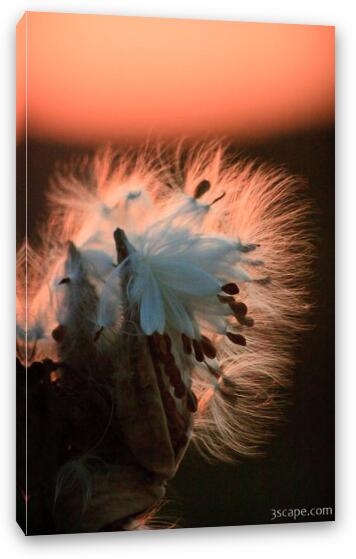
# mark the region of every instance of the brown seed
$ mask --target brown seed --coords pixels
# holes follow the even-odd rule
[[[164,334],[163,337],[165,341],[167,349],[167,353],[168,352],[171,350],[172,345],[170,337],[169,338],[168,334]]]
[[[194,198],[198,199],[202,197],[205,193],[209,191],[211,185],[209,181],[207,180],[202,180],[196,187],[194,193]]]
[[[162,335],[157,335],[157,344],[159,348],[161,355],[164,356],[168,354],[170,350],[171,346],[171,342],[169,336],[165,335],[161,336]]]
[[[186,354],[191,354],[192,350],[191,343],[190,339],[184,334],[182,334],[181,337],[183,345],[183,349]]]
[[[234,315],[240,324],[244,326],[251,327],[254,325],[254,320],[250,317],[246,317],[247,311],[247,307],[244,303],[240,302],[229,303],[229,305]]]
[[[153,342],[153,343],[158,350],[160,349],[160,339],[161,335],[156,332],[152,334],[151,338]]]
[[[171,384],[175,387],[181,382],[181,374],[179,370],[176,365],[174,365],[169,367],[165,367],[165,372],[166,374],[169,378]]]
[[[243,322],[244,325],[248,327],[252,327],[254,324],[254,319],[250,317],[244,317]]]
[[[197,340],[193,340],[193,345],[195,357],[198,362],[200,362],[204,361],[204,354],[200,345],[198,341]]]
[[[157,360],[161,362],[166,362],[169,351],[167,350],[167,346],[163,336],[157,333],[154,333],[151,338],[152,342],[152,347],[151,352]]]
[[[247,306],[242,302],[231,302],[233,303],[229,303],[229,305],[231,309],[235,315],[236,316],[242,317],[246,316],[247,312]]]
[[[182,381],[181,377],[170,377],[170,382],[171,386],[175,389],[177,389],[180,391],[181,386],[182,382]]]
[[[187,396],[187,408],[189,412],[195,413],[197,410],[198,406],[198,402],[196,397],[193,391],[189,390],[188,389]]]
[[[213,359],[216,357],[216,350],[210,339],[205,336],[202,336],[200,341],[200,345],[203,352],[208,358]]]
[[[164,357],[164,366],[166,367],[175,365],[175,362],[174,357],[171,353],[167,353]]]
[[[222,286],[221,290],[228,294],[229,295],[235,295],[239,293],[239,289],[237,285],[236,284],[231,282]]]
[[[230,341],[238,345],[246,346],[246,340],[243,335],[233,333],[231,332],[226,332],[226,335]]]
[[[52,331],[52,333],[51,334],[54,340],[59,343],[62,342],[65,336],[66,332],[66,328],[64,325],[60,324]]]
[[[153,335],[151,336],[147,336],[147,338],[149,349],[151,354],[152,360],[159,359],[159,352],[156,345],[154,336]]]

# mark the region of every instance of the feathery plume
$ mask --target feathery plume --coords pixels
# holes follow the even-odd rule
[[[24,362],[24,341],[27,333],[29,362],[46,358],[57,359],[89,376],[116,379],[122,391],[127,391],[126,407],[138,405],[139,396],[133,394],[127,367],[136,372],[143,388],[146,382],[155,395],[151,404],[161,418],[156,431],[167,451],[167,464],[158,466],[154,455],[150,463],[155,470],[172,476],[191,437],[203,453],[221,460],[229,460],[233,455],[257,455],[273,433],[273,424],[282,417],[285,389],[289,384],[293,362],[293,348],[300,330],[305,327],[305,316],[308,309],[308,280],[313,252],[312,236],[308,231],[310,211],[303,180],[268,165],[229,157],[229,151],[216,143],[184,149],[180,143],[176,150],[116,153],[112,150],[100,150],[92,159],[85,158],[64,174],[57,173],[53,179],[49,196],[51,207],[47,230],[39,249],[21,248],[18,254],[18,342],[19,358]],[[145,462],[142,432],[131,424],[126,433],[130,447],[139,461]],[[27,281],[28,309],[24,308],[24,285]],[[125,354],[128,350],[134,352],[127,362]],[[172,468],[170,464],[173,455],[177,463]],[[24,271],[27,253],[27,276]]]

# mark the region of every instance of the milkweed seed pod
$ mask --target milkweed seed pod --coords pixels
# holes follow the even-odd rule
[[[203,453],[219,460],[230,460],[234,455],[257,455],[271,435],[283,409],[283,388],[288,386],[293,359],[293,345],[299,334],[307,308],[307,282],[312,254],[312,242],[306,226],[310,210],[302,180],[267,165],[230,158],[227,150],[214,144],[189,148],[155,149],[123,154],[107,149],[77,163],[67,172],[53,176],[49,197],[51,209],[41,248],[24,247],[19,251],[18,358],[27,365],[47,358],[64,364],[84,377],[113,387],[117,427],[126,462],[149,473],[161,488],[174,475],[191,439]],[[25,283],[27,288],[27,310],[23,307]],[[26,261],[27,277],[20,270]],[[142,511],[129,509],[128,516]]]

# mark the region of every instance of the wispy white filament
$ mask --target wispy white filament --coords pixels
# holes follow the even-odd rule
[[[178,343],[182,334],[193,340],[207,333],[218,351],[216,369],[222,373],[219,383],[209,372],[209,365],[196,363],[190,379],[200,402],[193,435],[201,448],[216,457],[227,459],[230,451],[254,455],[269,435],[271,423],[280,416],[282,398],[280,389],[288,383],[293,360],[292,345],[303,322],[307,306],[306,296],[312,249],[306,223],[309,211],[302,181],[282,170],[250,162],[229,160],[220,145],[187,149],[183,158],[179,150],[161,154],[145,151],[139,154],[115,154],[109,150],[99,152],[92,160],[84,159],[73,172],[55,175],[50,193],[51,211],[42,246],[30,251],[29,330],[34,341],[31,360],[58,355],[77,367],[84,363],[87,370],[99,368],[103,355],[110,359],[118,350],[122,325],[121,316],[128,313],[141,334],[168,333],[175,342],[175,351],[184,351]],[[241,300],[246,304],[255,326],[247,328],[234,322],[228,306],[219,302],[222,286],[230,281],[239,284]],[[24,254],[19,252],[18,347],[22,348],[24,328],[21,266]],[[118,227],[125,232],[127,243],[124,258],[118,263],[113,233]],[[67,328],[66,341],[60,350],[50,333],[59,323]],[[232,328],[239,333],[242,329],[247,341],[246,347],[233,344],[224,334]],[[193,194],[201,181],[205,181],[201,196],[197,200]]]

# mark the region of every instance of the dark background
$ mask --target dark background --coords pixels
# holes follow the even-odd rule
[[[191,527],[267,523],[271,521],[271,509],[286,508],[334,507],[334,129],[307,130],[292,136],[285,136],[252,145],[235,145],[237,149],[247,155],[285,166],[290,172],[304,176],[309,184],[309,193],[318,211],[315,225],[318,231],[317,246],[318,259],[315,264],[312,292],[315,307],[310,316],[310,330],[303,335],[296,357],[295,380],[286,424],[279,432],[263,458],[242,460],[238,463],[230,465],[219,463],[209,464],[191,447],[174,480],[170,483],[166,503],[160,516],[166,520],[178,520],[178,527]],[[30,240],[35,234],[37,225],[46,218],[45,191],[57,161],[67,160],[71,155],[91,150],[68,145],[43,143],[29,138],[27,155],[28,167],[28,230]],[[17,238],[20,243],[25,233],[24,217],[25,205],[25,143],[18,145],[17,192]],[[320,516],[303,520],[331,520],[334,516]]]

